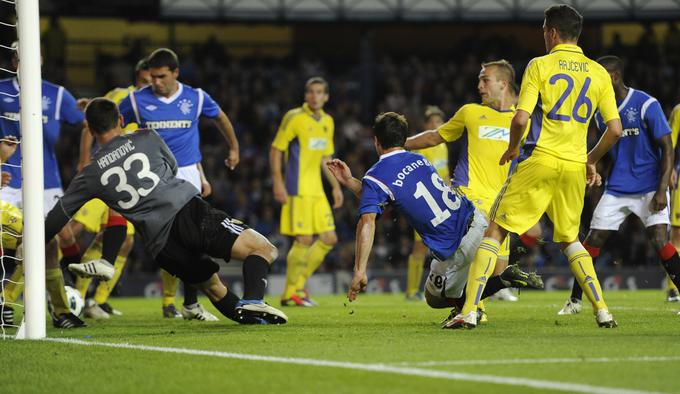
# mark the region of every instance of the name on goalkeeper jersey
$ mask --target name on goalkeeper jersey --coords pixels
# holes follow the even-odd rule
[[[118,147],[114,150],[103,156],[96,161],[100,169],[104,168],[118,160],[126,156],[130,152],[135,150],[135,147],[129,139],[125,144]]]
[[[401,188],[406,177],[418,168],[427,166],[431,166],[431,163],[427,160],[423,159],[419,159],[412,162],[403,167],[397,174],[397,179],[391,184]]]
[[[148,121],[144,124],[146,128],[155,129],[175,129],[192,128],[192,120],[164,120],[162,121]]]

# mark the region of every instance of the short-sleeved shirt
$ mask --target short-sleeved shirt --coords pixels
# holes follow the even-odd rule
[[[148,252],[155,257],[166,244],[175,214],[191,199],[198,196],[198,192],[193,185],[176,177],[178,167],[174,156],[158,134],[152,130],[139,130],[135,133],[116,137],[103,146],[94,156],[92,160],[73,180],[59,202],[48,215],[46,221],[46,239],[56,234],[61,228],[62,223],[56,220],[66,214],[69,218],[85,203],[94,198],[99,198],[122,215],[133,224],[143,239]]]
[[[531,126],[519,161],[528,158],[535,150],[565,160],[585,163],[587,159],[587,132],[590,120],[598,109],[606,123],[619,117],[610,76],[601,65],[585,56],[579,46],[571,44],[561,44],[556,46],[545,56],[534,58],[528,65],[523,76],[517,109],[531,114]]]
[[[2,232],[1,236],[2,244],[0,247],[4,250],[16,250],[17,247],[22,236],[23,228],[23,219],[21,211],[13,205],[4,201],[0,201],[0,221],[2,225]]]
[[[619,103],[618,108],[623,128],[622,136],[609,152],[613,160],[613,166],[607,179],[605,189],[607,193],[615,195],[643,194],[656,190],[659,184],[660,172],[661,149],[655,141],[672,132],[659,103],[654,97],[644,92],[630,88],[625,98]],[[604,132],[607,127],[598,111],[596,115],[596,123],[600,132]]]
[[[286,153],[285,182],[287,193],[292,196],[324,196],[324,191],[321,176],[321,163],[324,156],[331,156],[334,152],[334,122],[332,117],[323,111],[317,116],[306,103],[301,107],[288,111],[284,117],[272,144],[274,148]]]
[[[217,103],[206,93],[200,89],[195,89],[187,85],[179,83],[177,92],[169,97],[160,97],[155,95],[149,86],[130,93],[119,105],[125,124],[136,123],[142,128],[155,129],[163,139],[177,159],[178,165],[182,167],[192,165],[201,161],[200,144],[200,139],[198,127],[200,116],[215,118],[219,116],[221,110]]]
[[[55,147],[60,135],[61,127],[63,123],[75,125],[81,124],[84,120],[84,114],[77,108],[76,100],[70,92],[63,87],[46,81],[42,81],[43,146],[44,188],[49,189],[62,187]],[[2,136],[13,136],[20,140],[21,136],[20,126],[19,85],[16,78],[0,80],[0,92],[5,93],[0,95],[0,129]],[[13,188],[21,188],[22,182],[21,166],[22,154],[20,143],[14,155],[7,160],[8,165],[3,167],[3,171],[11,172],[12,178],[9,186]]]
[[[397,150],[382,155],[377,163],[371,167],[362,180],[362,190],[359,208],[360,215],[371,213],[380,215],[388,204],[392,204],[397,210],[405,216],[408,222],[422,238],[424,243],[435,255],[438,259],[443,260],[452,255],[457,249],[468,228],[469,222],[474,212],[474,205],[465,197],[456,195],[443,181],[429,161],[421,155],[403,150]]]
[[[437,129],[444,140],[449,141],[462,140],[462,145],[458,162],[454,171],[453,184],[461,188],[472,201],[481,200],[477,205],[487,211],[506,180],[510,167],[509,163],[502,166],[498,164],[501,157],[508,147],[510,125],[515,109],[505,110],[497,110],[488,106],[477,104],[467,104],[462,107],[444,124]]]

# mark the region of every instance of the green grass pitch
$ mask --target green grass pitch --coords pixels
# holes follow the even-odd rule
[[[283,326],[240,326],[226,319],[212,323],[162,319],[159,299],[112,299],[111,303],[125,314],[107,321],[88,321],[89,328],[61,331],[48,326],[48,337],[80,339],[79,344],[39,341],[0,340],[0,391],[4,393],[256,393],[525,393],[570,392],[615,393],[620,392],[680,392],[680,325],[679,304],[665,303],[662,291],[606,292],[608,303],[620,326],[616,329],[598,329],[589,308],[577,316],[556,316],[568,293],[564,292],[523,292],[518,303],[488,301],[489,323],[470,331],[441,330],[439,324],[449,310],[434,310],[419,302],[405,302],[402,295],[362,295],[357,302],[346,306],[344,296],[319,297],[320,308],[285,308],[291,322]],[[270,356],[264,359],[239,359],[240,355]],[[135,345],[129,348],[103,346],[110,343]],[[177,349],[169,352],[157,347]],[[84,347],[83,342],[98,344]]]

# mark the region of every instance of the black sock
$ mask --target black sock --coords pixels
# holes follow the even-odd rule
[[[103,234],[102,249],[102,258],[113,265],[120,249],[126,239],[127,227],[126,225],[113,225],[115,226],[110,226],[105,229]]]
[[[481,299],[484,299],[494,294],[502,289],[507,287],[501,282],[500,276],[492,276],[487,282],[486,286],[482,294]]]
[[[183,282],[184,296],[184,300],[183,305],[186,306],[190,306],[196,304],[198,301],[197,297],[198,295],[198,290],[192,285],[186,282]]]
[[[668,260],[662,261],[662,265],[675,285],[680,288],[680,258],[677,253],[674,253]]]
[[[571,299],[583,300],[582,299],[582,297],[583,291],[575,277],[574,279],[573,286],[572,285]]]
[[[262,257],[255,255],[250,255],[244,260],[243,265],[244,291],[243,300],[259,300],[263,299],[267,282],[267,275],[270,269],[270,266],[268,261]]]
[[[236,317],[235,308],[240,299],[233,293],[227,290],[227,294],[221,299],[217,301],[213,301],[212,303],[216,308],[221,313],[226,317],[237,322]]]

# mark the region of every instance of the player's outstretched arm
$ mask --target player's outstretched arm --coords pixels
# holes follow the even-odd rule
[[[622,133],[622,127],[619,117],[606,122],[607,127],[604,133],[594,148],[588,153],[587,164],[587,185],[592,186],[598,183],[599,176],[596,171],[596,165],[599,161],[621,137]]]
[[[232,124],[226,114],[221,109],[218,116],[214,120],[217,127],[228,143],[229,145],[228,157],[225,161],[226,166],[233,170],[238,164],[240,159],[239,150],[239,144]]]
[[[323,174],[330,184],[332,188],[332,193],[334,201],[333,204],[333,208],[336,209],[341,207],[344,201],[344,197],[339,183],[335,176],[331,173],[328,167],[328,163],[332,160],[331,156],[323,156],[321,164],[321,169]]]
[[[409,137],[406,141],[404,147],[408,150],[415,150],[427,148],[435,146],[446,142],[437,130],[426,130],[416,135]]]
[[[356,253],[354,271],[354,276],[348,292],[348,297],[349,301],[353,301],[357,298],[358,294],[366,289],[367,283],[367,276],[366,274],[368,261],[374,240],[376,213],[366,213],[361,216],[357,225],[356,234]]]
[[[334,159],[327,162],[327,167],[330,172],[337,180],[340,184],[348,188],[354,194],[359,198],[361,197],[361,192],[362,186],[361,181],[353,177],[351,171],[345,162],[338,159]]]

